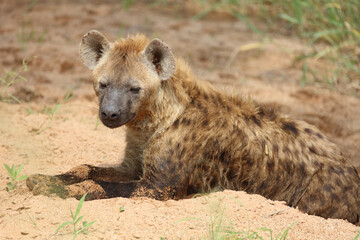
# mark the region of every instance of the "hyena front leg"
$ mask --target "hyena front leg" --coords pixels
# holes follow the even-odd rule
[[[32,191],[35,196],[40,194],[45,195],[56,195],[65,199],[68,195],[66,192],[66,186],[72,185],[86,181],[113,182],[125,182],[138,179],[140,178],[141,171],[139,169],[135,169],[127,167],[127,165],[123,163],[119,168],[105,167],[97,167],[90,165],[81,165],[74,168],[65,173],[53,176],[48,175],[36,174],[32,175],[27,178],[27,185],[31,192]]]

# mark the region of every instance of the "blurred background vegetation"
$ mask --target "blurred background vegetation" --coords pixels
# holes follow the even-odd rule
[[[269,30],[257,27],[256,22],[260,21],[264,23],[273,31],[280,31],[282,33],[294,35],[306,40],[307,44],[311,45],[313,50],[311,53],[298,56],[298,60],[302,63],[302,68],[303,72],[302,83],[306,80],[325,82],[333,86],[339,82],[350,83],[354,88],[359,89],[360,75],[360,0],[263,0],[221,0],[215,1],[203,0],[199,0],[198,4],[202,5],[205,9],[193,18],[199,19],[214,11],[224,11],[248,25],[251,30],[265,37],[265,32]],[[322,69],[317,69],[315,62],[320,59],[327,62],[326,67]]]
[[[254,32],[258,34],[265,39],[269,39],[268,33],[277,33],[285,35],[289,35],[303,39],[305,44],[311,47],[312,51],[308,53],[302,53],[297,56],[296,63],[302,69],[301,86],[315,82],[325,84],[333,88],[340,84],[344,85],[355,90],[354,93],[359,92],[360,88],[360,0],[190,0],[186,1],[166,0],[159,0],[157,1],[146,1],[154,3],[177,5],[178,7],[184,3],[190,3],[195,6],[194,15],[190,17],[194,20],[200,20],[215,14],[226,14],[231,17],[243,22]],[[124,0],[125,8],[130,8],[132,3],[137,2],[134,0]],[[320,60],[322,64],[317,64]]]

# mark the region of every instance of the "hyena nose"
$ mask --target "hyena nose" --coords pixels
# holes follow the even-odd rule
[[[120,110],[116,107],[112,105],[105,105],[107,106],[103,106],[101,110],[101,115],[104,120],[117,120],[119,118],[120,114]]]

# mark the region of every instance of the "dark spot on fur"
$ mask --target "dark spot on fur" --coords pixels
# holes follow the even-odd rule
[[[288,153],[289,154],[290,153],[290,149],[286,146],[284,146],[283,151],[284,153]]]
[[[301,161],[299,166],[300,168],[300,173],[302,176],[306,176],[307,175],[306,170],[306,166],[304,162],[302,161]]]
[[[208,113],[208,109],[205,107],[206,108],[202,108],[204,109],[202,110],[205,115],[209,114]]]
[[[172,175],[175,173],[176,169],[174,165],[171,165],[169,169],[169,173]]]
[[[329,174],[336,173],[334,174],[340,175],[344,174],[344,169],[338,166],[336,167],[330,166],[328,170]]]
[[[274,144],[273,146],[273,150],[275,154],[277,154],[279,150],[279,148],[277,144]]]
[[[323,139],[323,135],[319,133],[316,133],[316,136],[321,139]]]
[[[263,107],[259,107],[258,109],[258,113],[260,117],[264,117],[265,113]]]
[[[217,186],[219,181],[218,182],[218,178],[216,174],[212,179],[210,183],[210,188],[213,189]]]
[[[231,181],[236,178],[237,174],[237,171],[235,171],[234,167],[230,167],[227,172],[226,175],[227,180],[230,181]]]
[[[224,121],[221,126],[222,128],[226,128],[228,126],[227,121]]]
[[[179,150],[180,148],[180,144],[179,142],[176,146],[176,150]]]
[[[262,192],[268,188],[268,181],[263,181],[259,187],[259,190]]]
[[[331,198],[333,202],[339,203],[340,201],[340,200],[339,196],[335,195],[337,194],[331,193]]]
[[[290,174],[292,172],[292,168],[293,166],[292,162],[288,161],[285,161],[284,164],[284,168],[286,172]]]
[[[203,107],[201,103],[199,102],[197,105],[197,107],[201,110]]]
[[[300,207],[299,206],[299,210],[301,210],[303,212],[308,212],[309,210],[308,206],[304,204]],[[295,206],[290,205],[293,207]]]
[[[122,56],[123,61],[125,61],[127,57],[127,53],[124,53]]]
[[[287,132],[293,134],[295,136],[299,135],[298,134],[298,130],[294,122],[284,122],[282,126],[282,129]]]
[[[321,185],[325,184],[324,183],[324,178],[323,177],[319,175],[318,179],[318,183]]]
[[[353,191],[354,186],[352,185],[346,185],[344,189],[345,192],[349,191]]]
[[[230,105],[226,105],[226,109],[228,112],[232,111],[232,107]]]
[[[338,186],[342,186],[342,184],[339,178],[338,177],[335,181],[336,185]]]
[[[178,128],[179,124],[179,119],[177,119],[173,124],[174,128]]]
[[[309,197],[309,199],[311,202],[315,202],[317,199],[317,195],[313,194],[312,193]]]
[[[314,146],[310,146],[312,147],[309,147],[309,151],[314,154],[317,154],[317,151],[315,147]]]
[[[260,127],[262,126],[261,122],[255,115],[251,115],[250,118],[251,121]]]
[[[204,119],[202,123],[203,128],[204,127],[208,126],[209,122],[209,120],[208,119]]]
[[[305,128],[304,131],[309,134],[311,134],[309,135],[313,134],[313,131],[311,129],[307,128]]]
[[[274,161],[269,160],[268,162],[267,160],[267,168],[270,175],[272,172],[273,172],[275,164],[274,165]]]
[[[191,120],[187,118],[183,118],[181,124],[188,126],[191,124]]]
[[[220,154],[219,159],[221,162],[226,163],[230,160],[228,159],[227,158],[225,150],[224,152],[223,150]]]
[[[219,104],[222,108],[225,108],[224,102],[221,97],[221,95],[217,95],[217,100]]]
[[[213,95],[211,95],[212,102],[216,105],[218,104],[216,97]]]
[[[193,132],[192,135],[192,140],[194,141],[196,138],[197,137],[196,132]]]
[[[246,164],[250,166],[254,165],[253,164],[253,161],[251,157],[249,155],[246,159]]]
[[[184,146],[182,150],[180,151],[179,156],[180,161],[183,157],[186,151],[186,147]]]
[[[247,189],[248,188],[250,184],[249,181],[245,180],[243,180],[240,184],[243,189]]]
[[[333,187],[331,185],[327,184],[326,183],[323,187],[323,189],[327,192],[332,193]]]
[[[217,119],[215,122],[215,126],[219,126],[221,122],[221,119]]]
[[[333,207],[332,209],[331,207],[327,214],[329,216],[334,216],[338,210],[336,207]]]
[[[313,161],[313,165],[316,167],[320,167],[320,165],[319,161]]]
[[[171,148],[169,152],[171,157],[174,155],[174,150],[172,149]]]
[[[296,148],[296,150],[293,151],[295,152],[293,152],[296,157],[299,156],[299,152]]]
[[[205,95],[203,96],[206,101],[208,101],[209,100],[209,96],[207,94],[203,94]]]

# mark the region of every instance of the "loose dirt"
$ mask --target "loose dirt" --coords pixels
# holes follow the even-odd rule
[[[230,18],[215,17],[197,21],[189,20],[188,16],[193,13],[187,9],[167,5],[136,3],[127,12],[118,1],[39,1],[29,10],[30,1],[1,1],[0,6],[0,74],[5,77],[7,70],[16,71],[27,79],[7,89],[1,88],[2,94],[12,94],[20,100],[21,104],[0,103],[0,163],[24,165],[22,173],[28,175],[36,173],[51,174],[63,173],[73,167],[84,163],[102,166],[115,166],[121,163],[125,145],[124,128],[109,130],[97,121],[97,100],[93,91],[89,71],[80,61],[78,54],[78,45],[83,34],[92,29],[97,29],[111,39],[139,32],[162,39],[170,45],[175,55],[185,58],[199,77],[232,94],[249,96],[258,101],[277,108],[280,112],[316,125],[333,141],[337,143],[349,160],[360,170],[360,98],[348,93],[344,94],[315,85],[300,87],[301,69],[294,63],[298,53],[310,51],[305,44],[294,37],[268,32],[269,40],[265,42],[242,23]],[[258,234],[266,240],[283,233],[290,226],[287,239],[354,239],[360,229],[344,220],[325,219],[304,214],[296,209],[288,208],[283,202],[271,201],[257,195],[249,195],[244,192],[222,191],[183,200],[163,202],[145,198],[118,198],[85,202],[81,211],[85,221],[97,220],[87,235],[81,234],[76,239],[209,239],[212,232],[226,229],[245,234]],[[65,227],[55,234],[55,229],[70,218],[70,209],[75,211],[78,200],[33,196],[26,187],[24,181],[19,183],[17,189],[9,193],[4,190],[9,179],[6,169],[0,166],[0,239],[72,239],[72,227]],[[30,60],[29,71],[21,72],[23,58]],[[71,92],[71,99],[64,101],[67,92]]]

